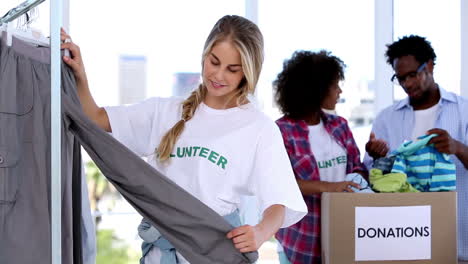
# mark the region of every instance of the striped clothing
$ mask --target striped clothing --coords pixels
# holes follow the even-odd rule
[[[407,97],[406,99],[399,101],[383,110],[379,113],[374,122],[372,130],[375,134],[377,138],[385,140],[388,143],[391,150],[397,149],[400,144],[406,140],[410,140],[413,132],[415,115]],[[439,87],[441,97],[436,118],[435,128],[440,128],[446,130],[452,138],[468,146],[468,99],[458,96]],[[455,155],[450,155],[450,159],[456,164],[456,176],[457,180],[456,184],[458,209],[458,254],[461,259],[468,260],[468,171]],[[366,152],[364,162],[369,169],[372,165],[372,159]]]
[[[438,135],[433,134],[420,137],[418,141],[413,142],[411,141],[403,143],[395,152],[396,158],[392,169],[392,173],[403,173],[407,175],[407,182],[420,191],[424,192],[447,191],[452,191],[456,189],[456,169],[455,165],[450,159],[449,155],[441,153],[435,149],[432,145],[427,145],[431,138],[432,138]]]
[[[301,221],[289,227],[280,229],[276,234],[276,237],[283,247],[284,252],[291,263],[296,264],[321,264],[321,239],[320,235],[321,223],[321,194],[303,196],[308,208],[308,213]],[[308,124],[303,120],[296,120],[286,117],[282,117],[276,121],[281,131],[288,155],[297,179],[315,181],[320,181],[319,169],[310,144],[309,133]],[[346,150],[347,158],[346,173],[361,171],[367,172],[365,166],[361,163],[359,150],[355,142],[352,134],[346,120],[338,116],[322,113],[322,119],[325,129],[336,141],[341,146]]]

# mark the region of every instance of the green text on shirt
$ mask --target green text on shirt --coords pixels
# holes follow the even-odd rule
[[[320,161],[319,160],[318,165],[320,169],[329,168],[335,166],[336,166],[339,164],[346,164],[347,160],[347,157],[345,156],[341,156],[328,160],[324,161]]]
[[[191,146],[189,147],[177,147],[175,153],[176,154],[170,154],[170,157],[175,158],[175,157],[180,158],[194,157],[198,156],[204,158],[205,158],[216,165],[226,170],[226,166],[228,162],[228,160],[223,156],[214,151],[204,147],[196,146]]]

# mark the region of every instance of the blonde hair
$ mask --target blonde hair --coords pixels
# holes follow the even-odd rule
[[[262,66],[264,57],[263,50],[263,37],[258,27],[252,22],[245,18],[234,15],[227,15],[218,20],[211,31],[205,43],[202,58],[202,64],[216,44],[221,41],[230,40],[238,50],[240,54],[244,78],[240,84],[236,94],[238,106],[242,102],[247,101],[247,96],[254,93],[256,85],[258,81]],[[200,103],[202,102],[206,94],[206,87],[202,82],[182,104],[182,113],[181,120],[176,123],[163,137],[156,151],[160,161],[168,160],[177,140],[184,129],[185,123],[191,119]]]

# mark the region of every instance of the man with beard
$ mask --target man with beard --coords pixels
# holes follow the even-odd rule
[[[389,45],[386,54],[387,62],[391,65],[395,72],[391,80],[402,87],[407,94],[407,98],[397,102],[383,110],[377,117],[374,122],[370,138],[366,145],[366,154],[364,162],[369,169],[372,165],[372,159],[386,156],[389,152],[395,149],[406,140],[415,140],[420,136],[427,134],[435,134],[439,135],[429,141],[439,152],[449,154],[452,160],[456,165],[456,187],[458,194],[458,255],[461,260],[468,260],[468,203],[468,100],[445,90],[436,83],[433,76],[433,72],[436,56],[431,44],[423,37],[411,35],[404,37]]]

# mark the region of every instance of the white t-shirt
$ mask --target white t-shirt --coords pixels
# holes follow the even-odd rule
[[[347,154],[344,148],[338,144],[334,138],[326,131],[322,121],[318,125],[309,126],[309,142],[319,170],[320,180],[330,182],[339,182],[344,180],[346,176]]]
[[[172,152],[173,156],[168,163],[158,162],[154,154],[155,150],[163,136],[181,117],[181,98],[151,98],[135,105],[111,107],[106,108],[114,137],[138,155],[147,158],[148,162],[158,170],[219,214],[224,215],[230,214],[238,208],[241,201],[241,195],[255,195],[261,215],[272,204],[280,204],[286,207],[285,217],[282,227],[287,227],[297,222],[307,214],[307,208],[296,181],[279,129],[275,123],[251,104],[224,110],[213,109],[202,103],[197,109],[193,118],[187,122]]]
[[[415,141],[419,137],[425,135],[427,131],[433,128],[435,124],[439,107],[439,103],[438,103],[433,106],[429,108],[422,110],[415,110],[414,113],[414,127],[411,140]]]
[[[322,111],[328,114],[333,115],[337,115],[337,111],[334,109],[328,109],[322,108]]]

